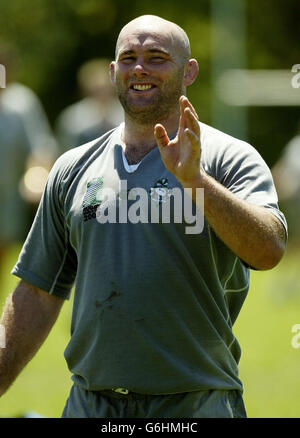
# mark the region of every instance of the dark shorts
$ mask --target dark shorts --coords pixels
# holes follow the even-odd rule
[[[241,391],[232,390],[221,390],[199,391],[167,395],[150,395],[131,393],[123,395],[110,390],[104,391],[88,391],[77,386],[73,385],[61,418],[246,418],[246,413]]]

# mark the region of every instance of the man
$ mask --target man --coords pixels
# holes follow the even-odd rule
[[[186,88],[197,78],[198,68],[196,60],[190,58],[189,41],[184,31],[175,24],[154,16],[142,16],[130,22],[121,30],[116,47],[116,60],[111,63],[111,77],[125,112],[125,122],[96,141],[64,153],[53,167],[35,221],[13,272],[23,279],[6,304],[2,320],[6,328],[7,348],[2,350],[0,380],[1,394],[5,391],[42,344],[58,315],[64,300],[68,298],[76,275],[76,284],[70,339],[65,355],[74,383],[62,417],[246,417],[242,396],[243,387],[238,375],[240,347],[232,332],[232,326],[246,297],[249,284],[249,266],[258,269],[271,269],[280,261],[285,249],[285,220],[277,206],[277,198],[269,169],[253,147],[199,122],[194,108],[186,97]],[[191,214],[180,221],[174,196],[172,220],[162,220],[158,214],[175,189],[179,189],[185,202],[193,198],[194,219],[203,213],[202,192],[205,202],[203,227],[187,230]]]

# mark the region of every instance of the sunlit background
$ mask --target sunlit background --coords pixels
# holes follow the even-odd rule
[[[100,79],[89,88],[80,75],[81,67],[93,59],[113,60],[116,37],[123,25],[139,15],[154,14],[175,22],[184,28],[190,38],[193,57],[198,60],[200,70],[198,79],[187,91],[201,121],[251,143],[258,150],[272,170],[278,190],[280,205],[290,223],[290,237],[287,251],[283,260],[273,271],[253,273],[248,297],[234,329],[242,348],[240,372],[245,388],[244,397],[249,417],[300,417],[299,399],[300,395],[300,342],[295,325],[300,323],[299,237],[298,222],[300,211],[300,146],[294,148],[293,170],[279,165],[287,144],[300,133],[300,29],[299,22],[300,8],[298,0],[268,0],[190,0],[188,4],[180,0],[151,0],[148,6],[136,0],[34,0],[27,2],[20,0],[0,1],[0,62],[5,68],[7,88],[0,88],[0,172],[20,170],[14,188],[24,203],[24,214],[12,218],[22,223],[22,231],[2,244],[0,237],[0,304],[2,309],[6,298],[18,282],[10,273],[34,215],[48,173],[56,157],[70,147],[76,147],[75,140],[61,134],[61,115],[65,109],[93,93],[104,100],[104,88]],[[32,416],[60,417],[71,385],[70,374],[63,359],[63,352],[69,338],[72,299],[65,303],[61,314],[48,339],[37,355],[21,374],[11,389],[0,400],[0,417]],[[2,153],[1,96],[14,83],[22,84],[34,93],[45,116],[43,133],[33,132],[38,123],[33,119],[25,125],[31,127],[30,139],[32,146],[29,154],[15,154],[21,162],[9,161]],[[22,103],[18,98],[16,110],[21,111]]]

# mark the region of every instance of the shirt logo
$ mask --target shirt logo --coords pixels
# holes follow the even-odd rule
[[[91,219],[96,218],[96,212],[97,208],[101,205],[102,200],[101,199],[101,194],[103,186],[103,177],[99,177],[91,180],[87,185],[87,189],[85,195],[83,199],[83,212],[84,222]]]
[[[162,178],[158,180],[157,180],[154,185],[149,191],[150,196],[152,201],[153,201],[157,204],[159,204],[167,202],[171,195],[171,190],[169,187],[169,183],[167,178]]]

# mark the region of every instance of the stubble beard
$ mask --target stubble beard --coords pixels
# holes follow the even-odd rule
[[[183,77],[183,68],[177,75],[155,91],[155,95],[142,104],[137,104],[132,101],[129,96],[129,89],[124,90],[120,81],[116,77],[117,94],[121,104],[127,116],[137,123],[142,124],[153,124],[160,123],[171,115],[178,106],[180,97],[183,93],[182,81]]]

